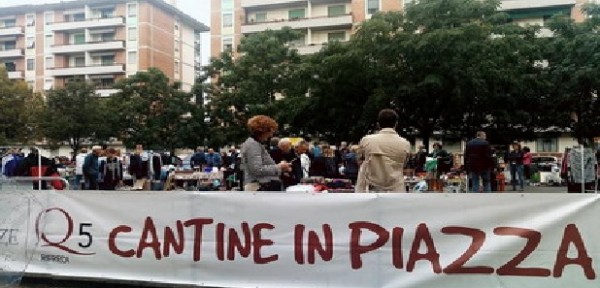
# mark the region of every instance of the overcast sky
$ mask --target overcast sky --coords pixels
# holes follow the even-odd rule
[[[207,26],[210,26],[210,0],[177,0],[177,7],[185,13],[195,18]],[[59,0],[0,0],[0,7],[20,5],[31,4],[53,3],[62,2]],[[210,37],[209,32],[203,34],[202,43],[203,64],[207,64],[210,53]],[[67,2],[67,0],[62,1]]]

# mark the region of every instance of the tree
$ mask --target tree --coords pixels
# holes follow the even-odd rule
[[[52,90],[48,91],[46,105],[41,118],[41,125],[44,135],[48,140],[60,143],[65,141],[72,148],[74,153],[78,151],[84,142],[90,142],[106,140],[111,129],[111,122],[105,117],[107,116],[106,107],[101,99],[97,96],[93,85],[82,80],[74,80],[67,83],[65,88]]]
[[[591,17],[582,23],[576,23],[565,17],[556,17],[551,20],[550,27],[556,35],[548,41],[546,59],[548,61],[547,74],[550,82],[554,84],[549,91],[550,101],[556,105],[554,111],[553,116],[556,121],[555,125],[560,128],[568,128],[580,143],[589,144],[600,134],[600,103],[598,99],[598,93],[600,86],[600,37],[598,33],[600,26],[600,5],[588,5],[583,9]]]
[[[507,16],[496,11],[500,1],[490,0],[483,1],[473,0],[431,0],[418,2],[408,7],[405,14],[396,12],[378,14],[360,27],[350,44],[365,60],[366,66],[363,74],[375,88],[369,93],[368,102],[378,109],[390,107],[398,110],[405,133],[415,133],[423,139],[426,146],[434,132],[441,131],[444,137],[459,139],[472,135],[474,131],[483,127],[493,128],[499,131],[517,131],[513,136],[524,137],[531,134],[534,117],[520,106],[537,98],[529,82],[541,71],[533,65],[536,59],[535,28],[524,28],[507,23]]]
[[[137,144],[142,144],[151,149],[166,149],[172,153],[177,148],[186,147],[190,148],[196,146],[189,142],[204,138],[203,124],[204,120],[202,108],[192,103],[192,94],[181,91],[178,83],[170,83],[168,77],[158,69],[152,68],[145,72],[139,72],[115,85],[121,91],[111,97],[110,102],[116,118],[115,126],[118,130],[118,134],[127,146],[131,147]]]
[[[42,109],[43,101],[39,95],[32,92],[24,81],[9,80],[6,70],[0,66],[0,145],[15,144],[20,144],[30,142],[39,138],[39,126],[37,120]]]
[[[211,59],[211,64],[204,70],[214,81],[204,87],[210,101],[208,107],[211,123],[209,141],[210,145],[218,146],[235,143],[240,143],[247,135],[245,122],[252,116],[259,114],[266,114],[274,117],[277,112],[277,104],[281,98],[292,96],[291,93],[298,91],[294,88],[295,82],[293,78],[294,72],[301,59],[296,50],[289,47],[289,43],[300,37],[299,33],[288,28],[276,31],[270,30],[252,35],[243,39],[236,54],[231,50],[223,52],[220,58]]]
[[[358,141],[364,134],[373,129],[372,122],[377,111],[369,97],[375,86],[373,74],[365,73],[370,67],[364,56],[351,45],[332,41],[321,51],[306,58],[295,72],[294,81],[297,92],[285,98],[281,103],[279,116],[280,122],[290,124],[289,131],[300,136],[311,136],[335,142],[345,140]]]

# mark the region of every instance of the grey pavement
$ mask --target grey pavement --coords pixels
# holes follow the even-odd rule
[[[518,187],[517,186],[517,191],[512,191],[512,186],[508,185],[504,188],[506,188],[505,193],[567,193],[567,186],[553,186],[549,185],[533,186],[526,186],[524,190],[525,191],[518,191]]]

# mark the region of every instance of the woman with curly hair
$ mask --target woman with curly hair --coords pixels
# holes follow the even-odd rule
[[[240,150],[241,158],[241,166],[244,172],[244,191],[281,191],[280,175],[284,172],[291,172],[291,164],[286,162],[282,162],[278,164],[272,159],[264,145],[273,135],[277,131],[278,125],[274,119],[264,115],[258,115],[248,119],[247,126],[250,132],[250,136],[242,145]]]

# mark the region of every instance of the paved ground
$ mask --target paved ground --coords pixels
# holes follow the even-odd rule
[[[530,186],[525,188],[525,193],[567,193],[567,187],[565,186]],[[515,191],[512,191],[512,187],[508,186],[506,187],[510,190],[504,192],[510,193],[514,193]],[[594,193],[594,191],[590,191],[587,193]],[[516,194],[517,193],[521,193],[520,191],[516,191]],[[600,191],[597,192],[600,193]]]
[[[528,186],[524,189],[523,193],[567,193],[567,187],[565,186]],[[507,187],[507,193],[521,193],[521,191],[512,191],[512,187],[508,186]]]

